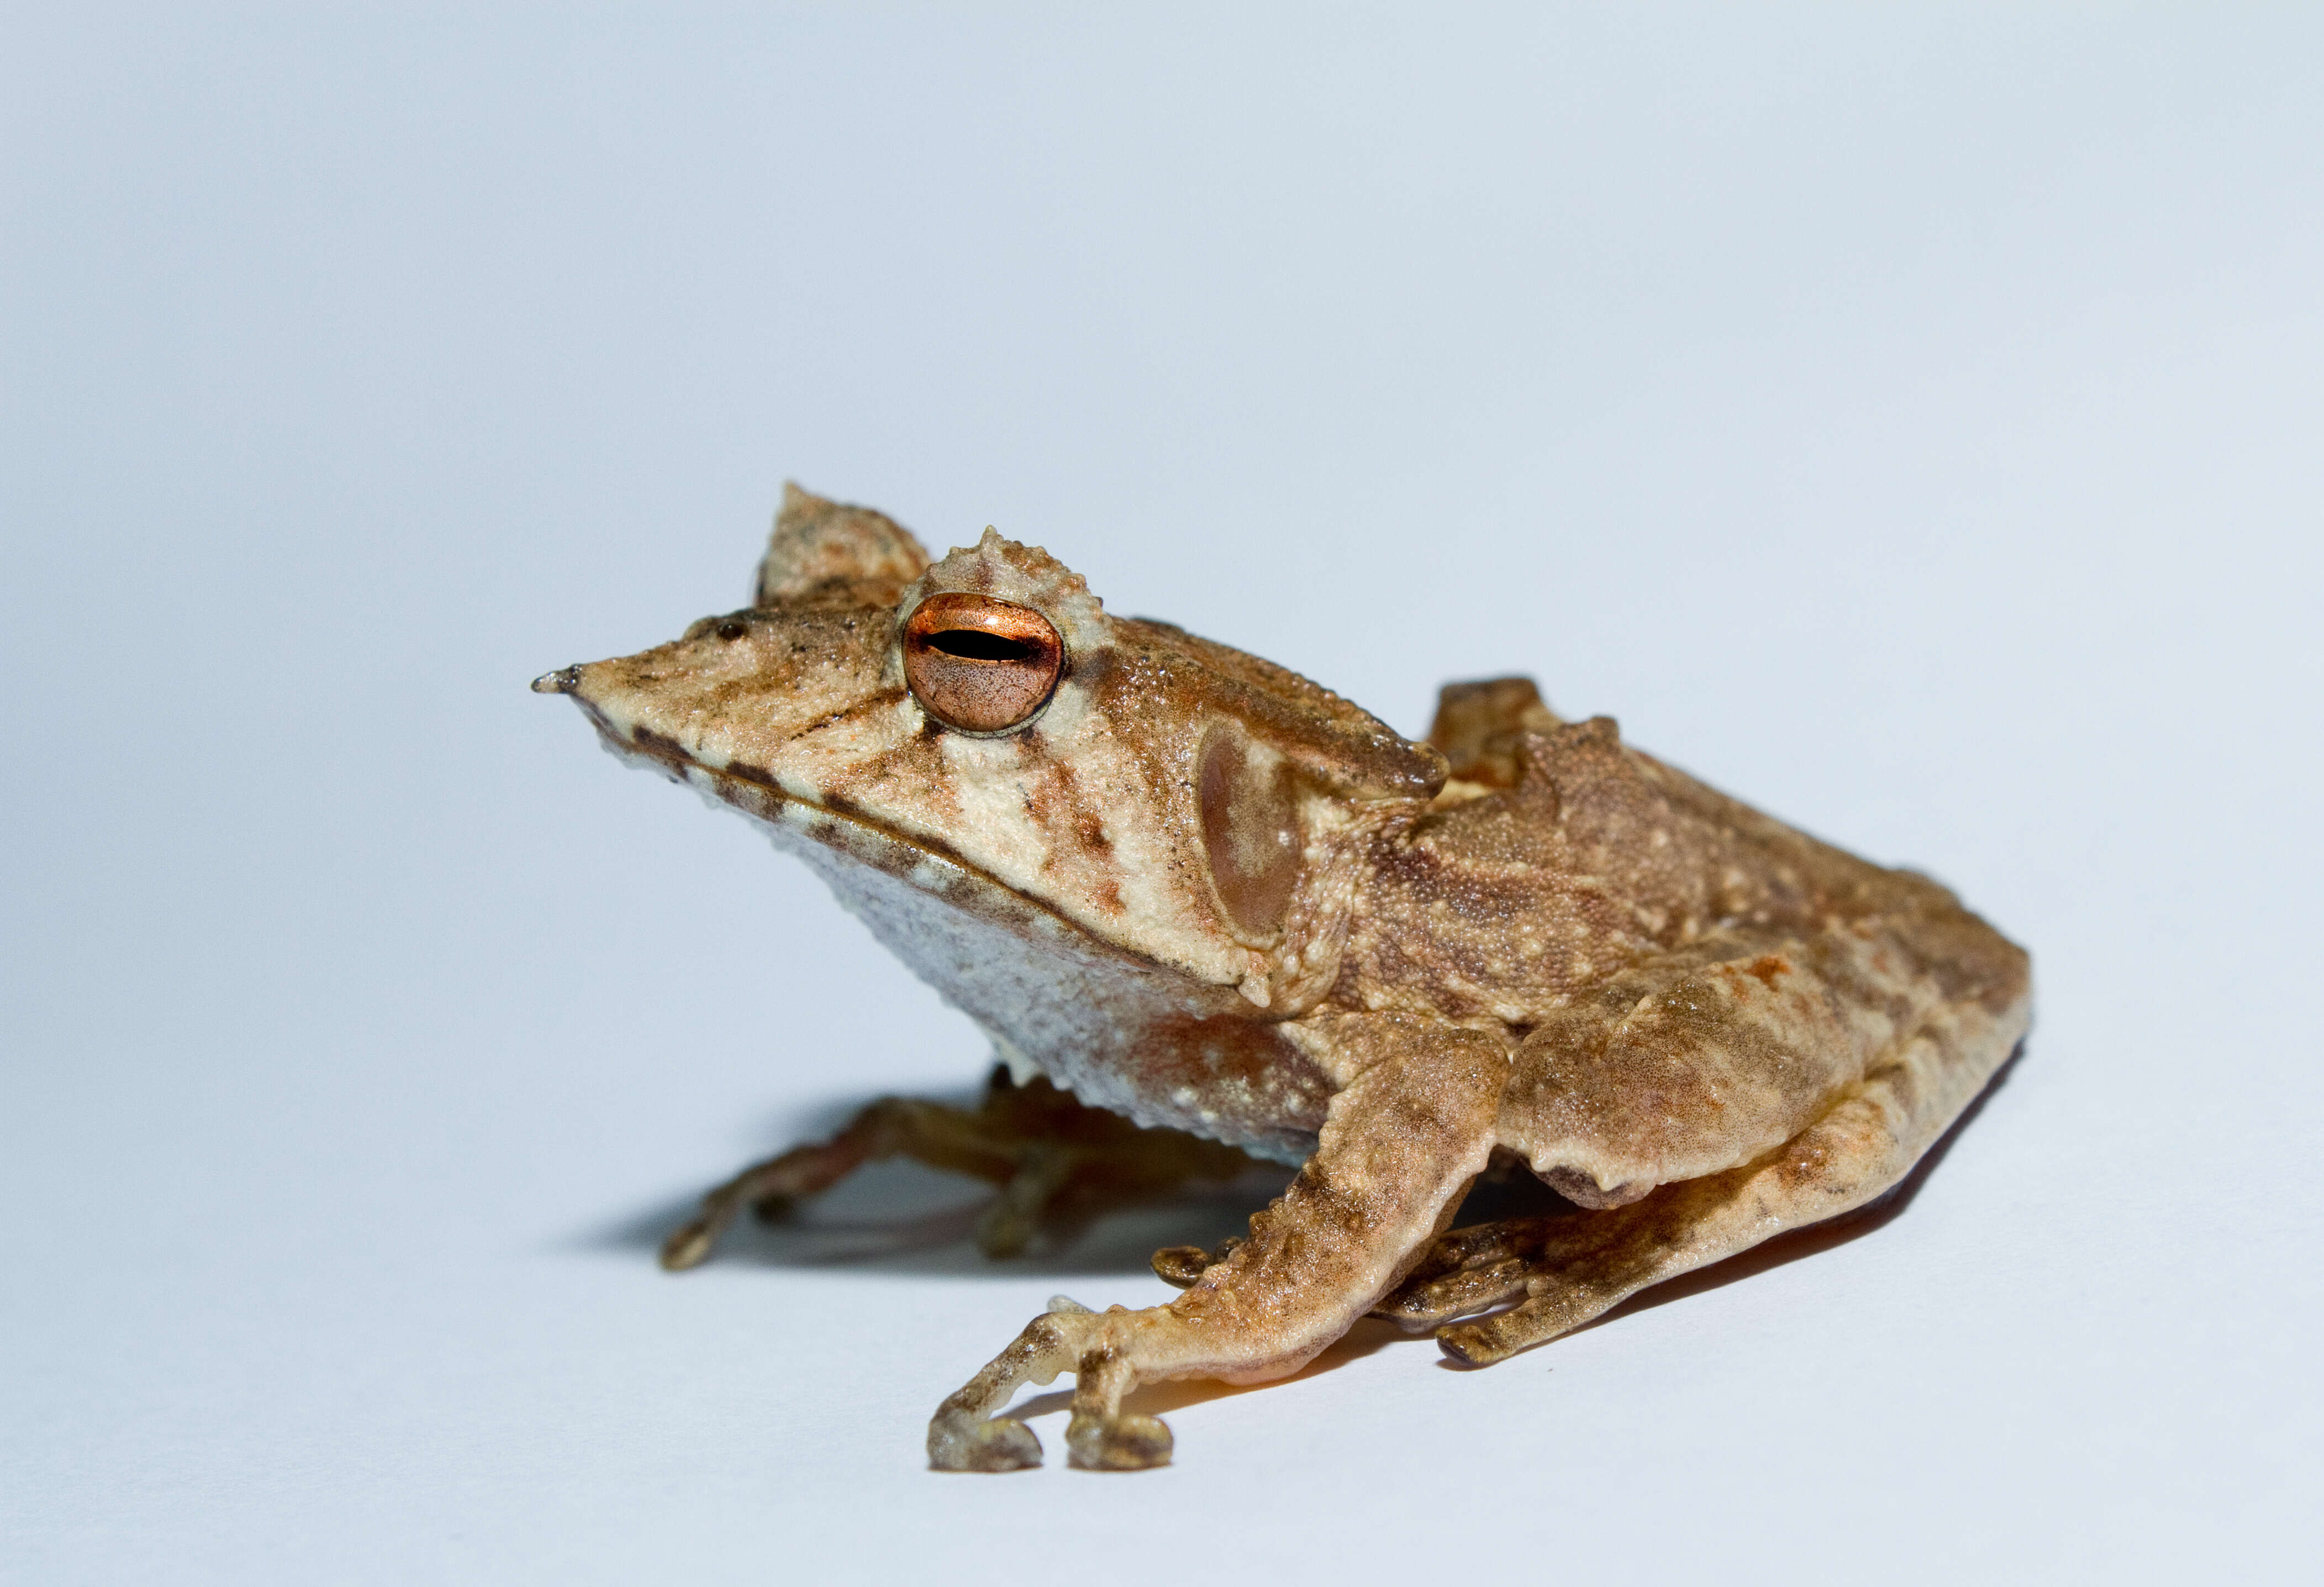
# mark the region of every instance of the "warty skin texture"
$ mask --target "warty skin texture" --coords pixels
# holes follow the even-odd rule
[[[1127,1470],[1169,1458],[1167,1429],[1121,1407],[1138,1383],[1192,1375],[1249,1383],[1294,1371],[1370,1310],[1429,1329],[1456,1359],[1486,1362],[1580,1324],[1644,1286],[1866,1203],[1895,1184],[2008,1056],[2030,1017],[2026,956],[1923,876],[1877,867],[1797,833],[1622,743],[1613,721],[1561,722],[1523,678],[1449,687],[1428,742],[1406,742],[1353,705],[1286,669],[1158,623],[1115,618],[1054,558],[994,534],[932,563],[891,520],[788,489],[751,608],[699,623],[670,645],[547,675],[535,688],[573,697],[613,750],[748,815],[816,868],[890,947],[983,1028],[1019,1082],[1042,1075],[1088,1105],[1300,1166],[1298,1178],[1239,1242],[1157,1255],[1184,1295],[1163,1307],[1047,1313],[936,1413],[927,1447],[940,1469],[1008,1470],[1040,1458],[1031,1431],[998,1413],[1020,1386],[1077,1375],[1068,1446],[1075,1464]],[[991,1103],[976,1117],[890,1112],[838,1148],[801,1149],[724,1186],[675,1249],[696,1261],[734,1206],[808,1193],[871,1151],[906,1150],[1046,1195],[1079,1171],[1012,1118],[1065,1114]],[[1493,1160],[1525,1166],[1585,1212],[1447,1232],[1464,1191]],[[921,605],[922,687],[992,668],[933,711],[907,681],[901,633]],[[955,612],[983,626],[937,655],[927,647]],[[1104,1131],[1081,1128],[1073,1164],[1094,1165]],[[1031,709],[1029,718],[983,733],[950,725]]]

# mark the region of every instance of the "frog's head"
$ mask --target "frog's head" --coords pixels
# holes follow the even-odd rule
[[[1105,942],[1261,1001],[1304,915],[1331,910],[1329,863],[1351,834],[1426,801],[1443,779],[1443,761],[1341,697],[1282,668],[1157,622],[1110,616],[1083,581],[1041,549],[986,535],[932,564],[908,532],[881,515],[788,489],[752,607],[697,622],[679,640],[637,655],[561,669],[534,682],[536,690],[572,695],[613,748],[765,819],[788,824],[971,908],[994,887]],[[963,870],[987,885],[959,887]]]

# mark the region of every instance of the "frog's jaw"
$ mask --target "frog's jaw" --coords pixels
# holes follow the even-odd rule
[[[1067,678],[1037,720],[1018,734],[982,736],[947,732],[933,723],[907,690],[891,656],[892,613],[783,611],[715,620],[671,645],[548,676],[545,691],[568,693],[620,754],[640,758],[723,804],[752,813],[770,802],[804,806],[877,830],[899,847],[899,875],[918,854],[939,854],[1052,911],[1096,938],[1219,987],[1263,984],[1263,954],[1230,935],[1207,889],[1188,770],[1165,759],[1081,679]],[[732,625],[748,632],[728,641],[718,632]]]
[[[779,847],[798,853],[800,838],[844,856],[848,868],[872,871],[909,884],[950,908],[1019,923],[1029,912],[1107,952],[1123,954],[1234,998],[1247,956],[1227,943],[1228,955],[1217,955],[1197,937],[1188,953],[1157,955],[1051,906],[1018,872],[1040,870],[1050,857],[1002,845],[991,854],[965,852],[943,835],[941,817],[978,812],[903,807],[903,819],[891,818],[880,778],[866,770],[891,761],[943,753],[942,738],[898,734],[878,722],[901,703],[884,695],[788,743],[759,743],[742,750],[687,732],[676,714],[662,711],[644,717],[597,673],[627,663],[605,662],[580,667],[570,687],[544,691],[570,693],[614,758],[687,787],[715,807],[735,810],[778,835]],[[846,900],[849,891],[827,865],[816,866]],[[921,780],[924,771],[908,767],[903,781]],[[999,803],[1023,803],[1013,792]]]
[[[910,733],[870,718],[895,715],[901,690],[876,687],[852,706],[794,726],[754,698],[737,709],[719,687],[672,689],[686,681],[662,649],[659,651],[566,669],[535,681],[536,691],[569,694],[614,758],[687,787],[715,806],[738,811],[770,829],[847,852],[855,863],[902,879],[959,905],[1019,894],[933,832],[908,830],[853,798],[867,766],[889,759]],[[737,717],[750,725],[742,733],[732,730]]]
[[[1120,1112],[1141,1124],[1185,1130],[1283,1163],[1299,1163],[1313,1152],[1331,1089],[1325,1075],[1231,985],[1211,983],[1100,937],[935,842],[893,831],[863,814],[827,807],[750,767],[712,767],[689,757],[672,737],[631,724],[625,733],[592,704],[577,678],[572,692],[615,758],[686,786],[714,805],[742,813],[782,850],[804,860],[884,946],[982,1029],[1001,1054],[1035,1067],[1085,1102]],[[1157,1086],[1157,1068],[1176,1083]]]
[[[788,787],[760,767],[734,761],[714,765],[694,756],[675,738],[638,724],[618,725],[584,699],[579,702],[598,732],[601,746],[626,765],[648,770],[691,789],[714,807],[738,811],[756,823],[794,840],[801,837],[845,852],[859,863],[905,880],[938,897],[958,894],[958,903],[990,902],[984,894],[1016,896],[970,862],[936,842],[896,832],[861,813],[833,808],[797,787]],[[796,850],[796,841],[779,845]]]

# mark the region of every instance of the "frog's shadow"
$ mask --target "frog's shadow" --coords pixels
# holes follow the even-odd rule
[[[1152,1252],[1167,1245],[1212,1245],[1246,1227],[1249,1218],[1287,1184],[1292,1169],[1255,1168],[1231,1184],[1195,1186],[1135,1204],[1052,1218],[1027,1252],[1003,1259],[982,1256],[973,1241],[978,1224],[992,1198],[988,1188],[908,1161],[870,1164],[808,1208],[772,1224],[741,1216],[722,1236],[710,1261],[788,1269],[840,1268],[910,1275],[1098,1278],[1149,1272]],[[668,1235],[699,1212],[696,1197],[662,1204],[586,1238],[588,1246],[643,1253],[658,1250]]]
[[[1049,1216],[1027,1251],[1007,1259],[987,1258],[974,1245],[976,1227],[994,1197],[990,1186],[901,1158],[869,1163],[792,1214],[770,1223],[744,1213],[723,1232],[710,1261],[787,1269],[846,1269],[902,1275],[1079,1278],[1150,1273],[1150,1257],[1161,1246],[1213,1244],[1246,1228],[1249,1217],[1286,1186],[1295,1169],[1259,1163],[1232,1182],[1192,1184],[1170,1194],[1104,1207],[1069,1207]],[[662,1204],[583,1237],[583,1244],[601,1250],[652,1252],[701,1210],[698,1195]],[[782,1141],[829,1136],[860,1112],[864,1099],[857,1096],[791,1116],[768,1135]],[[976,1096],[965,1093],[927,1099],[973,1108]]]
[[[1151,1253],[1168,1245],[1211,1245],[1246,1228],[1249,1217],[1287,1184],[1292,1169],[1256,1168],[1231,1185],[1199,1186],[1062,1223],[1024,1256],[997,1260],[982,1256],[972,1237],[991,1195],[966,1180],[903,1161],[870,1164],[795,1220],[769,1225],[743,1217],[724,1237],[712,1260],[793,1269],[840,1267],[904,1274],[1094,1278],[1149,1272]],[[1902,1215],[1960,1135],[2015,1074],[2024,1044],[1902,1181],[1875,1201],[1836,1218],[1786,1232],[1741,1253],[1645,1290],[1575,1331],[1598,1328],[1630,1315],[1700,1295],[1861,1239]],[[1499,1184],[1480,1181],[1464,1203],[1457,1223],[1577,1209],[1544,1186],[1525,1179]],[[605,1228],[586,1241],[595,1248],[649,1253],[698,1209],[689,1197]],[[1364,1319],[1295,1378],[1326,1372],[1407,1336],[1382,1320]],[[1136,1408],[1154,1414],[1245,1390],[1226,1384],[1192,1381],[1151,1386],[1138,1392]],[[1063,1408],[1070,1393],[1040,1396],[1018,1408],[1020,1416]],[[835,1120],[854,1112],[851,1106],[830,1110]],[[1102,1306],[1105,1296],[1080,1297]]]

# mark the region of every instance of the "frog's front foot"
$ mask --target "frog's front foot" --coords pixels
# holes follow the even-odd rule
[[[1158,1418],[1123,1411],[1120,1401],[1139,1379],[1136,1362],[1141,1342],[1171,1330],[1176,1320],[1163,1311],[1132,1312],[1115,1306],[1101,1315],[1060,1296],[981,1372],[940,1407],[929,1426],[927,1446],[932,1469],[1000,1472],[1039,1465],[1042,1447],[1035,1435],[1020,1421],[997,1414],[1021,1386],[1047,1384],[1069,1370],[1076,1379],[1066,1439],[1070,1464],[1084,1470],[1122,1471],[1148,1469],[1169,1463],[1173,1435]]]
[[[1096,1471],[1126,1471],[1149,1469],[1169,1464],[1174,1443],[1170,1430],[1160,1419],[1148,1416],[1118,1412],[1112,1415],[1076,1411],[1068,1426],[1067,1439],[1070,1462],[1078,1469]]]
[[[1052,1309],[1031,1321],[1010,1345],[938,1407],[929,1425],[926,1444],[932,1470],[963,1472],[1006,1472],[1038,1466],[1043,1456],[1038,1438],[1020,1420],[995,1415],[1024,1384],[1046,1385],[1074,1364],[1092,1312],[1061,1297],[1052,1302]]]
[[[1004,1416],[980,1418],[954,1411],[948,1404],[931,1422],[927,1440],[930,1468],[941,1471],[999,1472],[1034,1468],[1042,1462],[1042,1447],[1037,1435],[1021,1421]],[[1139,1471],[1169,1463],[1174,1439],[1166,1424],[1152,1416],[1122,1412],[1075,1411],[1066,1435],[1069,1463],[1079,1469],[1096,1471]]]
[[[1194,1377],[1251,1384],[1297,1372],[1388,1291],[1490,1155],[1492,1125],[1508,1061],[1500,1043],[1482,1035],[1392,1015],[1343,1031],[1360,1073],[1332,1098],[1315,1153],[1275,1203],[1251,1219],[1250,1236],[1217,1251],[1179,1247],[1159,1254],[1157,1271],[1189,1282],[1188,1290],[1164,1306],[1094,1312],[1061,1297],[938,1410],[928,1433],[930,1462],[941,1470],[1011,1469],[1038,1457],[1038,1446],[1017,1423],[993,1419],[1020,1387],[1075,1374],[1067,1444],[1074,1466],[1106,1471],[1153,1469],[1172,1460],[1173,1436],[1157,1418],[1124,1410],[1123,1399],[1142,1383]]]
[[[1066,1437],[1071,1464],[1082,1470],[1124,1471],[1149,1469],[1169,1463],[1174,1442],[1169,1429],[1157,1417],[1126,1412],[1120,1407],[1123,1397],[1137,1385],[1139,1374],[1133,1364],[1142,1335],[1169,1329],[1176,1320],[1165,1309],[1148,1313],[1131,1313],[1116,1306],[1104,1315],[1085,1314],[1087,1338],[1074,1363],[1076,1385]]]
[[[941,1471],[998,1472],[1033,1468],[1041,1464],[1042,1451],[1038,1437],[1023,1422],[1004,1416],[983,1419],[948,1414],[941,1409],[929,1426],[927,1448],[931,1468]]]

